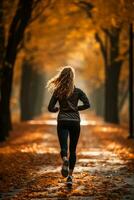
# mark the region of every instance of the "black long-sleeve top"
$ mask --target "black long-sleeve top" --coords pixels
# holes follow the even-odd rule
[[[69,97],[65,97],[61,99],[57,97],[55,91],[53,94],[51,98],[48,106],[48,110],[51,112],[57,112],[59,111],[57,119],[60,120],[80,121],[80,118],[79,111],[87,109],[90,107],[90,104],[88,99],[85,93],[79,88],[77,88],[75,87],[73,92]],[[83,102],[83,105],[79,105],[78,107],[78,102],[79,100]],[[58,100],[59,104],[59,108],[55,106]]]

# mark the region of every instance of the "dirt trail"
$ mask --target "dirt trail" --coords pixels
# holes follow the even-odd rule
[[[62,178],[60,173],[61,165],[61,160],[59,154],[59,144],[57,139],[55,115],[48,115],[41,119],[27,123],[15,124],[14,126],[14,130],[11,134],[11,138],[0,146],[0,199],[5,200],[13,199],[18,200],[26,199],[27,200],[67,199],[74,200],[72,199],[102,200],[134,200],[134,142],[125,138],[128,136],[127,129],[117,126],[106,124],[94,117],[83,115],[82,118],[81,134],[77,150],[77,162],[74,173],[73,185],[72,189],[67,188],[65,183],[66,179]]]

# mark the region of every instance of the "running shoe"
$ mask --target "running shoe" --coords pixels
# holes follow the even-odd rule
[[[72,180],[73,177],[72,176],[68,176],[67,179],[67,181],[66,182],[68,187],[71,187],[73,183]]]
[[[61,168],[61,173],[63,177],[67,177],[68,176],[69,168],[68,170],[69,163],[68,159],[65,159],[63,163],[62,170]]]

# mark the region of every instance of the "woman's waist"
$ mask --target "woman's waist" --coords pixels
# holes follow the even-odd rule
[[[80,119],[80,115],[78,111],[76,112],[64,112],[60,111],[58,114],[58,119],[70,119],[68,120],[75,119]]]
[[[80,116],[80,113],[77,111],[67,111],[69,112],[63,111],[59,111],[58,115],[71,116]]]
[[[78,108],[71,109],[69,108],[60,108],[59,111],[59,113],[79,113]]]

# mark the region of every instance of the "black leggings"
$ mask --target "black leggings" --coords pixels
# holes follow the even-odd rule
[[[68,155],[68,134],[69,136],[70,141],[69,146],[69,169],[73,170],[76,162],[76,148],[78,141],[80,133],[80,122],[78,121],[64,121],[60,120],[62,121],[58,121],[57,127],[57,131],[60,145],[61,149],[61,155],[62,159],[63,157]]]

